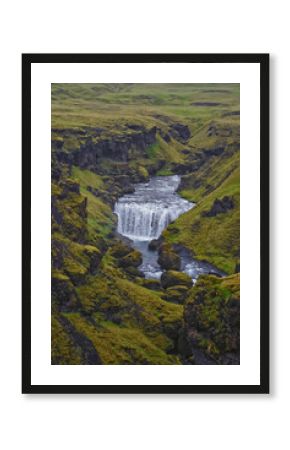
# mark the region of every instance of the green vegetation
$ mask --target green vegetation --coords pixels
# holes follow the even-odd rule
[[[199,364],[200,350],[206,363],[227,364],[235,363],[238,350],[238,302],[239,275],[235,273],[239,265],[239,84],[52,84],[52,358],[52,364]],[[176,173],[182,176],[179,194],[197,204],[194,208],[180,217],[164,231],[162,247],[159,254],[160,263],[165,270],[161,281],[145,280],[139,270],[142,255],[119,239],[115,232],[117,218],[113,213],[114,204],[119,197],[132,191],[133,183],[145,181],[152,175],[170,175]],[[184,247],[198,258],[210,262],[231,275],[225,278],[201,277],[193,288],[190,278],[180,271],[180,259],[173,247],[177,244]]]
[[[186,358],[197,364],[205,363],[210,364],[218,363],[223,364],[238,364],[240,315],[239,316],[240,307],[240,278],[238,273],[229,277],[222,279],[212,276],[201,276],[197,282],[196,286],[191,289],[184,306],[184,336],[183,346],[181,350]]]

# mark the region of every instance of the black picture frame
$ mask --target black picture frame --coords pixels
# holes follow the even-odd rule
[[[22,61],[22,393],[47,394],[182,394],[248,394],[269,393],[269,58],[269,54],[22,54]],[[260,384],[256,385],[120,385],[31,385],[31,378],[31,67],[32,63],[144,63],[206,63],[210,64],[219,63],[260,63],[260,233],[260,268]]]

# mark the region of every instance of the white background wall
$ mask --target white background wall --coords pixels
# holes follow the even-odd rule
[[[289,92],[288,14],[286,1],[241,2],[225,1],[159,1],[108,0],[101,3],[97,1],[52,0],[48,2],[11,0],[1,6],[0,42],[1,46],[0,96],[1,228],[0,262],[1,266],[1,309],[0,334],[1,387],[0,407],[2,412],[0,442],[3,449],[50,449],[111,448],[142,449],[195,447],[205,449],[288,448],[289,398],[289,342],[290,308],[288,255],[289,251],[289,124],[290,99]],[[271,343],[271,396],[265,396],[45,396],[23,396],[20,392],[20,346],[21,314],[20,254],[21,100],[21,52],[271,52],[271,152],[272,200],[271,219],[272,236],[271,253],[272,278],[271,289],[272,300],[271,313],[272,332]]]

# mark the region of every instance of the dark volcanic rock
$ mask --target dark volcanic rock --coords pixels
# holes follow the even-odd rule
[[[148,249],[152,251],[158,250],[162,243],[163,243],[164,239],[161,235],[158,239],[154,239],[150,241],[148,245]]]
[[[179,124],[181,123],[177,123],[172,125],[171,126],[168,134],[175,139],[183,142],[187,141],[190,138],[191,134],[189,129],[187,125]]]
[[[68,164],[73,164],[86,169],[95,170],[99,159],[102,158],[108,158],[116,161],[127,162],[134,156],[134,151],[138,152],[139,156],[143,154],[144,157],[147,157],[146,149],[156,142],[156,126],[148,130],[143,129],[129,134],[124,134],[119,136],[115,136],[110,139],[103,139],[93,142],[92,138],[88,138],[85,143],[81,145],[79,149],[74,150],[70,152],[56,151],[56,155],[59,161]]]
[[[234,208],[234,202],[232,197],[226,196],[221,199],[216,199],[213,204],[210,210],[208,211],[203,212],[203,216],[208,217],[213,217],[219,214],[225,213],[230,210]]]
[[[162,269],[169,270],[180,270],[181,264],[181,260],[178,254],[174,252],[168,244],[165,244],[160,246],[159,251],[158,264],[160,265]]]

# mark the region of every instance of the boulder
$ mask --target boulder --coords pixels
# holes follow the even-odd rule
[[[174,252],[170,244],[166,243],[163,243],[159,248],[159,253],[158,262],[162,269],[167,270],[180,270],[181,264],[181,260],[178,254]]]
[[[138,268],[133,266],[130,266],[125,268],[126,273],[134,279],[137,277],[142,278],[146,277],[145,276]]]
[[[136,250],[133,250],[125,256],[120,259],[119,262],[119,267],[126,268],[131,266],[134,267],[138,267],[142,262],[142,257],[140,253]]]
[[[122,241],[119,241],[113,245],[111,249],[111,253],[113,257],[118,258],[122,258],[132,251],[132,249]]]
[[[189,287],[185,285],[176,285],[178,286],[173,286],[168,288],[164,297],[166,300],[174,303],[183,304],[189,290]]]
[[[148,245],[148,249],[152,251],[158,250],[162,243],[164,239],[161,235],[158,239],[154,239],[150,241]]]
[[[181,264],[181,260],[178,254],[174,253],[173,251],[169,250],[166,248],[161,247],[158,259],[158,262],[162,269],[169,270],[180,270]]]
[[[161,283],[162,287],[166,289],[174,286],[181,285],[185,286],[189,288],[192,286],[192,279],[186,274],[185,273],[172,270],[171,270],[164,272],[161,277]]]

